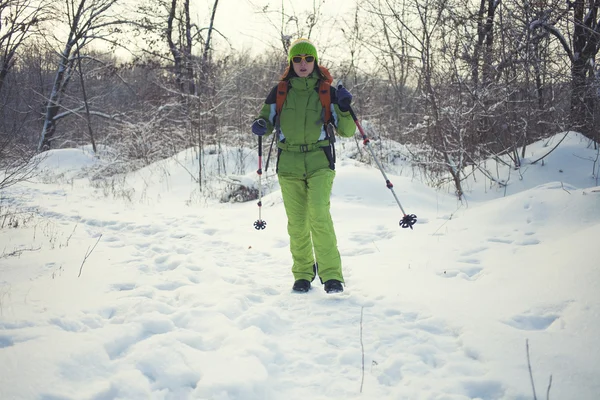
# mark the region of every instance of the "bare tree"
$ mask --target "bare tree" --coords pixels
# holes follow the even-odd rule
[[[273,29],[277,34],[277,41],[284,56],[287,56],[288,51],[293,39],[302,38],[306,38],[311,39],[318,30],[319,27],[323,27],[322,1],[312,0],[310,11],[298,12],[294,6],[294,2],[282,0],[280,8],[272,8],[268,5],[261,7],[255,6],[257,13],[263,16],[265,20]],[[325,49],[326,43],[322,43],[320,47],[321,52]],[[286,66],[284,62],[282,66]]]
[[[3,119],[9,114],[14,115],[13,107],[16,102],[11,100],[14,96],[12,87],[5,90],[9,85],[5,85],[9,73],[16,63],[19,50],[26,44],[30,37],[38,33],[40,23],[47,18],[48,2],[44,0],[40,1],[26,0],[0,0],[0,114],[3,120],[0,129],[0,190],[31,178],[35,173],[40,159],[34,160],[34,155],[20,139],[24,124],[23,119],[6,121]]]
[[[187,93],[192,94],[196,94],[194,72],[192,61],[192,26],[190,17],[189,0],[183,0],[181,7],[179,9],[177,0],[171,0],[170,8],[168,13],[167,24],[165,35],[170,51],[174,61],[174,69],[177,86],[181,92],[186,92],[185,85],[187,81]],[[180,22],[177,25],[176,21]]]
[[[220,33],[214,23],[219,1],[214,0],[210,14],[208,24],[205,28],[192,19],[189,0],[154,0],[139,5],[140,14],[144,16],[139,22],[139,26],[148,35],[149,53],[161,60],[161,64],[165,66],[175,86],[174,90],[170,87],[164,87],[165,99],[170,104],[162,110],[168,109],[169,118],[177,117],[177,129],[185,132],[186,145],[198,145],[200,150],[198,159],[200,170],[197,180],[201,188],[202,180],[202,150],[205,144],[214,142],[216,132],[219,128],[218,119],[219,103],[216,99],[219,89],[215,87],[216,76],[219,72],[213,59],[213,48],[216,37]],[[163,111],[162,116],[168,116]]]
[[[460,117],[464,112],[461,108],[461,103],[455,104],[457,100],[447,96],[451,93],[442,89],[448,84],[448,77],[453,75],[448,73],[440,55],[444,53],[444,22],[449,16],[448,10],[452,7],[452,2],[441,3],[434,0],[418,0],[402,1],[384,0],[373,10],[381,22],[381,30],[387,46],[386,52],[399,62],[394,66],[407,67],[415,79],[415,102],[419,105],[420,129],[413,131],[419,133],[431,150],[433,157],[431,162],[440,166],[451,176],[457,196],[461,198],[463,194],[462,184],[464,167],[469,163],[466,154],[466,136],[469,132],[464,125],[464,120]]]
[[[215,17],[219,1],[215,0],[212,9],[207,27],[203,27],[196,21],[192,19],[189,0],[153,0],[139,4],[137,14],[143,15],[136,23],[143,35],[148,47],[145,51],[152,56],[170,64],[168,69],[174,74],[176,88],[182,93],[198,96],[198,80],[202,80],[203,70],[210,67],[210,59],[215,33],[220,34],[214,24]],[[201,56],[194,55],[194,51]]]
[[[26,181],[34,176],[38,172],[37,168],[43,159],[42,157],[36,157],[32,151],[28,150],[26,146],[19,145],[15,140],[13,136],[0,132],[0,191],[6,188],[21,182]]]
[[[95,40],[109,40],[115,28],[125,22],[112,10],[118,0],[81,0],[77,3],[73,0],[64,0],[62,11],[68,24],[68,34],[58,60],[58,66],[52,87],[47,102],[44,122],[38,147],[38,151],[46,150],[51,147],[58,120],[66,115],[73,114],[68,109],[66,114],[60,114],[63,98],[77,65],[78,54],[88,45]]]
[[[477,35],[471,62],[473,78],[473,82],[476,87],[479,86],[480,81],[479,77],[481,74],[483,81],[483,85],[489,83],[493,76],[492,61],[494,49],[494,20],[496,16],[496,11],[502,0],[480,0],[479,8],[476,15],[477,31]]]
[[[3,84],[7,74],[14,64],[16,55],[18,50],[29,37],[37,32],[38,25],[48,16],[47,12],[49,3],[45,0],[38,1],[30,0],[0,0],[0,93],[2,90]]]
[[[600,46],[600,0],[575,0],[564,3],[555,4],[538,15],[531,23],[530,27],[532,31],[539,29],[545,30],[556,38],[562,47],[571,63],[571,122],[574,128],[580,130],[588,137],[598,142],[600,138],[600,133],[597,127],[598,123],[595,119],[595,114],[600,102],[598,92],[598,71],[596,65],[596,59]],[[570,33],[570,40],[565,36]],[[572,13],[572,19],[568,18]]]
[[[393,116],[409,115],[413,97],[410,93],[409,87],[415,84],[414,66],[418,59],[414,46],[411,39],[414,27],[407,29],[405,21],[412,20],[409,7],[405,3],[387,2],[382,5],[380,0],[377,4],[362,4],[361,9],[369,17],[363,22],[355,22],[355,25],[361,24],[368,28],[368,33],[364,32],[361,42],[386,75],[385,96],[389,100],[370,111],[371,115],[380,115],[386,123],[400,125],[409,124],[415,121],[401,119]]]

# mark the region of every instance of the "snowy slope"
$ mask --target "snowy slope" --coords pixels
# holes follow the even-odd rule
[[[199,173],[193,152],[186,152],[108,184],[85,179],[82,171],[103,162],[90,156],[89,149],[52,151],[48,157],[43,181],[15,186],[3,193],[3,207],[22,212],[19,227],[0,229],[0,255],[22,250],[18,257],[0,258],[0,399],[451,399],[533,399],[524,342],[528,339],[538,398],[544,398],[550,374],[552,378],[551,399],[595,400],[600,392],[600,350],[595,340],[600,329],[600,250],[596,244],[600,233],[600,188],[594,174],[595,151],[573,132],[542,164],[527,164],[548,151],[547,143],[531,145],[519,180],[513,174],[505,190],[476,175],[468,184],[468,202],[459,204],[453,196],[431,189],[406,175],[389,174],[405,210],[420,217],[414,231],[399,228],[400,211],[378,171],[341,156],[331,204],[347,285],[343,295],[326,295],[318,284],[306,295],[293,294],[285,216],[277,184],[269,177],[262,215],[269,225],[261,232],[251,226],[258,216],[256,202],[225,204],[214,201],[227,186],[218,180],[206,184],[216,196],[201,199],[194,178]],[[220,160],[207,157],[207,164],[221,162],[229,174],[253,179],[257,160],[250,149]]]

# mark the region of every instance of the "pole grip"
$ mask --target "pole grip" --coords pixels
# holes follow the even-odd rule
[[[258,136],[258,154],[260,158],[262,155],[262,136]]]
[[[349,111],[354,121],[357,122],[358,120],[356,114],[355,115],[354,111],[350,105],[349,110]]]
[[[349,110],[350,114],[352,117],[363,139],[364,140],[368,140],[367,136],[364,131],[362,126],[353,110],[351,106],[350,105]]]

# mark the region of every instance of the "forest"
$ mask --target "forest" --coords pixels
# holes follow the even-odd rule
[[[408,156],[413,164],[431,176],[431,183],[450,181],[459,199],[463,193],[461,184],[469,170],[478,170],[494,181],[494,171],[488,171],[483,161],[509,154],[512,168],[519,169],[528,144],[564,131],[582,132],[596,150],[600,136],[600,70],[596,62],[600,45],[600,0],[442,0],[393,0],[347,1],[345,18],[333,20],[323,13],[323,1],[313,1],[308,10],[298,13],[284,1],[275,6],[257,4],[252,18],[262,18],[274,32],[267,51],[256,54],[232,47],[214,22],[222,4],[215,0],[201,17],[190,0],[146,0],[134,3],[117,0],[0,0],[0,167],[4,172],[0,189],[27,178],[34,169],[29,160],[47,150],[91,145],[95,151],[110,149],[112,167],[102,172],[107,175],[128,171],[171,156],[184,149],[227,146],[254,147],[257,142],[248,129],[266,95],[285,67],[287,50],[294,38],[305,37],[341,56],[323,57],[323,64],[354,94],[354,108],[375,140],[384,139],[412,146]],[[333,28],[343,39],[327,44],[322,33]]]

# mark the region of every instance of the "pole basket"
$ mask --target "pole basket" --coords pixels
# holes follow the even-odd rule
[[[409,215],[405,215],[402,219],[399,224],[402,228],[408,228],[413,229],[413,225],[417,222],[417,218],[415,214],[411,214]]]

